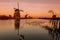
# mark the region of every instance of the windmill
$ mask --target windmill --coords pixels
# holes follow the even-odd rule
[[[20,10],[19,7],[19,0],[18,0],[17,5],[18,8],[14,8],[14,12],[15,10],[14,14],[15,24],[15,28],[17,31],[17,35],[18,33],[19,40],[21,40],[22,37],[24,40],[24,36],[20,34],[20,12],[22,11],[23,13],[23,10]],[[21,37],[21,38],[20,39],[20,37]]]
[[[14,8],[14,19],[20,19],[20,12],[23,12],[23,10],[20,10],[19,7],[19,0],[17,2],[17,7],[19,8]]]

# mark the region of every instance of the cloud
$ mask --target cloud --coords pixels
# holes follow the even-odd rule
[[[34,3],[53,3],[60,4],[60,0],[20,0],[18,1],[23,2]],[[18,0],[0,0],[0,2],[16,2]]]
[[[33,3],[60,3],[60,0],[21,0],[21,1]]]
[[[0,0],[0,2],[15,2],[17,0]]]

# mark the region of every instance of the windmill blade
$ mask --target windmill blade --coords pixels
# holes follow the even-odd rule
[[[21,10],[19,10],[23,12],[25,11]]]
[[[17,0],[17,6],[19,10],[19,0]]]
[[[17,8],[12,8],[15,9]]]

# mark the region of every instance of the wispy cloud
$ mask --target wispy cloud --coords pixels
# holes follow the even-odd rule
[[[58,3],[59,5],[60,1],[60,0],[19,0],[21,1],[33,3]]]
[[[60,4],[60,0],[20,0],[18,1],[23,2],[34,3],[51,3]],[[0,2],[16,2],[18,0],[0,0]]]
[[[0,2],[15,2],[17,0],[0,0]]]

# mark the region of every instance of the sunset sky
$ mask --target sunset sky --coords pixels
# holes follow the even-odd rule
[[[51,17],[52,14],[48,13],[49,10],[53,10],[58,17],[60,17],[60,0],[19,0],[19,3],[20,7],[19,8],[25,11],[23,12],[21,12],[21,16],[25,16],[23,15],[28,14],[33,17]],[[0,0],[0,15],[12,15],[13,17],[14,12],[14,8],[17,8],[17,0]]]

